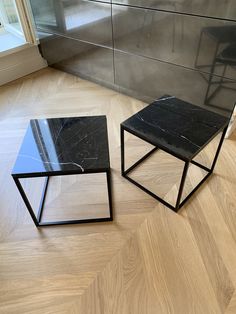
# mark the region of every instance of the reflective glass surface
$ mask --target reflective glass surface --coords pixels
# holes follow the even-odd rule
[[[111,5],[107,2],[76,0],[60,0],[56,1],[50,0],[43,0],[43,2],[36,0],[31,0],[31,4],[36,26],[38,30],[42,30],[81,40],[106,46],[112,46],[111,17]]]
[[[40,32],[41,51],[44,57],[48,61],[49,65],[52,65],[58,68],[80,76],[84,78],[91,78],[95,81],[100,82],[106,82],[112,85],[114,83],[113,66],[113,51],[110,49],[88,44],[75,40],[61,36],[45,33]]]
[[[236,42],[236,23],[206,18],[162,12],[158,11],[126,7],[115,5],[113,7],[114,39],[115,48],[122,51],[126,51],[133,54],[148,57],[191,68],[195,68],[208,73],[212,71],[212,66],[215,61],[215,57],[218,56],[225,46]],[[236,71],[229,66],[224,73],[224,77],[236,79]],[[222,66],[215,66],[213,75],[222,75]]]
[[[204,16],[210,16],[218,18],[222,18],[235,20],[236,14],[236,4],[235,0],[112,0],[112,3],[116,3],[126,5],[136,6],[144,8],[149,8],[177,12],[193,14]]]
[[[156,99],[164,94],[174,95],[179,98],[199,106],[229,117],[235,105],[236,93],[236,11],[236,2],[232,0],[116,0],[109,1],[85,0],[64,0],[56,1],[44,0],[38,12],[34,12],[38,33],[41,45],[41,52],[50,65],[85,78],[116,89],[122,92],[149,102]],[[51,14],[50,23],[44,23],[37,22],[37,16],[44,16],[47,11]],[[35,5],[40,7],[38,1],[30,0]],[[47,10],[43,12],[43,7],[49,6]],[[55,17],[56,24],[52,26]]]
[[[166,94],[170,95],[174,95],[179,98],[186,101],[202,107],[208,110],[214,111],[229,117],[231,114],[235,104],[236,95],[235,91],[236,85],[236,81],[230,81],[230,83],[218,84],[209,84],[209,75],[207,78],[200,72],[182,67],[142,57],[120,52],[115,52],[115,64],[116,70],[115,83],[119,86],[121,91],[142,99],[148,102],[150,102]],[[221,83],[218,77],[213,76],[212,81]],[[210,87],[210,90],[207,96],[208,87]]]
[[[93,116],[89,117],[58,118],[50,119],[31,120],[22,143],[12,174],[21,177],[33,175],[38,176],[73,173],[94,172],[109,168],[109,158],[106,117],[104,116]]]

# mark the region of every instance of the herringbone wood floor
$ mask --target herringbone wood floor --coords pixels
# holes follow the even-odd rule
[[[120,176],[120,151],[119,128],[120,122],[143,107],[144,103],[54,69],[48,68],[0,88],[0,197],[0,313],[71,313],[94,314],[131,314],[194,313],[205,314],[220,313],[231,314],[236,313],[236,143],[235,138],[226,140],[214,174],[177,215],[150,197]],[[53,227],[39,229],[35,228],[10,176],[12,166],[30,118],[90,115],[106,114],[108,118],[110,150],[113,182],[113,193],[115,220],[111,223]],[[102,178],[82,177],[55,178],[50,187],[46,208],[50,217],[68,215],[74,216],[92,214],[103,209],[104,184]],[[177,190],[180,174],[183,165],[168,155],[159,151],[131,175],[170,201]],[[129,164],[148,150],[149,146],[131,136],[126,136],[127,160]],[[24,184],[34,204],[38,199],[41,182],[33,180]],[[193,166],[187,180],[187,189],[191,189],[204,174]],[[203,162],[208,163],[217,144],[215,140],[200,156]],[[96,192],[91,196],[92,185]]]

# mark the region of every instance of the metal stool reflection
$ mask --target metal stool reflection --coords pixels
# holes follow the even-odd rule
[[[234,25],[228,25],[226,26],[217,26],[207,27],[203,28],[201,32],[199,41],[197,51],[195,62],[195,68],[202,69],[209,67],[210,68],[210,72],[212,73],[212,69],[215,68],[216,58],[220,52],[220,49],[225,47],[224,45],[235,43],[236,43],[236,26]],[[211,64],[199,64],[198,62],[204,34],[215,41],[216,45],[213,56],[213,59]],[[207,81],[209,80],[204,77]]]
[[[208,85],[205,97],[204,103],[209,106],[209,105],[217,107],[219,107],[215,105],[210,103],[210,102],[222,88],[230,90],[235,91],[236,89],[229,86],[223,85],[224,84],[235,84],[236,82],[225,78],[225,74],[229,66],[230,67],[235,67],[236,65],[236,43],[229,45],[215,57],[214,61],[212,65],[210,74],[208,82]],[[217,81],[213,81],[214,71],[215,71],[215,67],[220,65],[220,66],[223,66],[223,71],[221,76],[219,80]],[[210,95],[210,90],[212,85],[218,85],[212,93]],[[222,109],[227,110],[221,107],[220,109]]]

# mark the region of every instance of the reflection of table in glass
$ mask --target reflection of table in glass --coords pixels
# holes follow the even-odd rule
[[[110,168],[106,116],[92,116],[90,117],[84,117],[62,118],[49,119],[31,120],[18,155],[12,174],[14,180],[29,212],[36,226],[41,226],[96,222],[112,220],[112,210],[111,189]],[[105,173],[108,192],[109,212],[109,216],[102,218],[92,218],[80,220],[52,221],[50,222],[42,222],[42,214],[50,176],[80,175],[88,173]],[[36,216],[19,180],[27,178],[33,178],[35,177],[46,177],[45,184],[39,210]]]
[[[236,66],[236,43],[232,43],[234,44],[230,44],[217,55],[213,63],[209,77],[208,85],[207,90],[205,97],[204,103],[207,105],[215,106],[216,107],[220,107],[211,103],[211,101],[217,94],[222,89],[227,89],[233,91],[235,91],[235,81],[233,81],[225,79],[225,74],[227,70],[228,67],[232,67],[235,68]],[[215,69],[215,67],[219,65],[223,67],[223,72],[219,80],[217,80],[213,81],[213,76]],[[216,86],[214,90],[211,94],[210,91],[212,85]],[[219,108],[223,109],[222,107]]]
[[[144,191],[170,208],[175,211],[182,207],[185,203],[207,178],[212,174],[222,145],[227,128],[228,123],[228,119],[220,115],[183,101],[174,97],[169,96],[166,96],[154,102],[139,112],[135,114],[121,124],[121,165],[122,175]],[[184,166],[177,197],[176,202],[174,206],[152,192],[129,176],[127,175],[148,157],[158,149],[162,150],[183,161]],[[141,139],[153,145],[155,147],[132,166],[125,170],[125,158],[124,131],[128,132]],[[189,166],[191,163],[199,167],[208,173],[183,201],[182,194]],[[211,166],[211,169],[193,160],[207,144],[215,138],[222,130],[223,133]]]
[[[202,28],[198,44],[197,52],[195,62],[195,67],[199,69],[210,68],[210,72],[212,72],[212,68],[214,67],[216,57],[224,46],[223,45],[229,44],[236,43],[236,26],[232,24],[233,25],[218,26],[214,26],[206,27]],[[203,42],[203,36],[206,36],[214,41],[215,45],[215,48],[211,64],[199,64],[199,57],[201,50]]]

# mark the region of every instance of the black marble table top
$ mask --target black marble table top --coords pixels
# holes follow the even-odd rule
[[[157,100],[129,118],[121,124],[124,129],[150,143],[184,160],[188,160],[189,161],[201,151],[228,123],[229,119],[220,115],[183,101],[173,96],[164,96]]]
[[[80,117],[58,118],[31,120],[25,135],[12,172],[13,176],[23,177],[32,176],[60,175],[72,173],[76,173],[97,172],[109,169],[109,155],[106,116],[90,116],[86,117]]]

